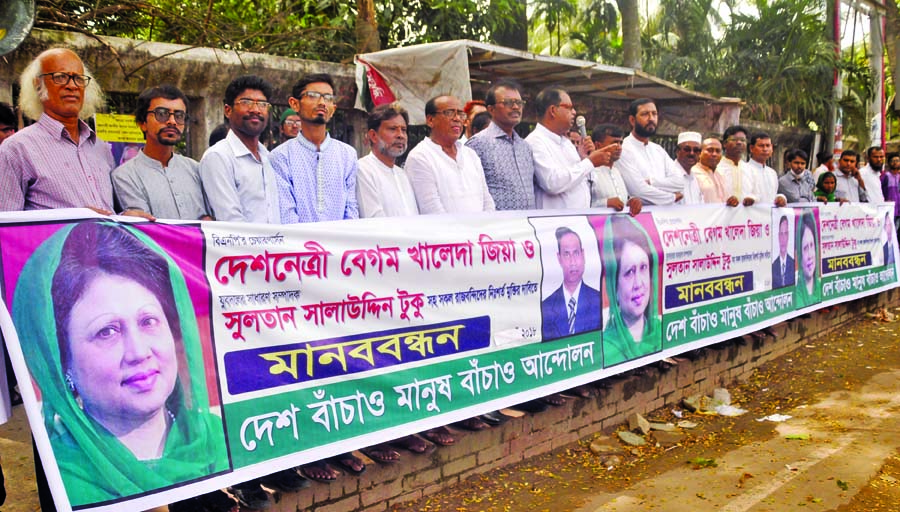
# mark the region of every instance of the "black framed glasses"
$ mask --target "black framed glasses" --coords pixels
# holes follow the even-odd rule
[[[692,154],[700,154],[702,151],[702,149],[698,147],[680,147],[679,150],[685,153]]]
[[[152,113],[157,121],[161,123],[166,123],[173,115],[176,124],[183,124],[190,118],[184,110],[172,110],[162,107],[158,107],[158,108],[146,111]]]
[[[255,106],[261,110],[266,111],[271,107],[271,103],[267,101],[263,100],[256,100],[248,98],[239,98],[234,103],[235,105],[239,105],[244,108],[248,109]]]
[[[335,102],[336,98],[335,94],[322,93],[314,91],[304,91],[300,96],[305,96],[316,102],[317,102],[321,99],[326,103],[331,104]]]
[[[84,88],[88,85],[92,78],[89,76],[72,73],[58,72],[54,72],[52,73],[45,73],[38,76],[42,77],[49,76],[54,84],[61,86],[66,86],[71,80],[77,88]]]

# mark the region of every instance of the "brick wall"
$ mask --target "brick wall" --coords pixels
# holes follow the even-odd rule
[[[602,431],[613,431],[632,413],[648,413],[659,408],[678,404],[683,397],[698,393],[711,394],[715,387],[724,387],[748,379],[755,368],[882,306],[896,306],[900,300],[900,288],[840,305],[835,311],[813,313],[810,318],[798,319],[773,326],[778,338],[763,341],[725,342],[706,348],[695,359],[687,359],[665,373],[651,366],[640,375],[630,373],[607,379],[598,397],[590,399],[571,399],[564,406],[510,420],[502,426],[475,433],[460,432],[457,445],[439,448],[429,456],[417,456],[403,451],[400,463],[384,466],[372,463],[361,477],[344,476],[330,485],[315,483],[309,488],[297,493],[275,495],[277,502],[269,510],[276,512],[295,512],[305,510],[320,512],[383,511],[395,504],[417,499],[465,481],[469,477],[549,451]]]

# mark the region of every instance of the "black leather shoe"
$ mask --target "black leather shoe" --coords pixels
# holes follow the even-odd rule
[[[258,480],[251,480],[251,481],[239,484],[230,488],[231,493],[235,496],[241,505],[252,510],[264,510],[270,507],[269,495],[262,488]]]

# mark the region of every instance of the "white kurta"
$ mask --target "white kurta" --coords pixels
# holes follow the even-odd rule
[[[784,195],[778,194],[778,173],[773,169],[752,159],[746,163],[754,183],[754,193],[756,200],[762,203],[774,203],[776,197]]]
[[[441,147],[428,137],[410,151],[405,164],[415,195],[420,214],[477,212],[495,210],[495,206],[486,183],[482,166],[476,152],[456,141],[457,152],[455,160],[445,153]]]
[[[630,195],[638,197],[646,204],[660,205],[673,204],[675,200],[675,193],[684,191],[684,172],[680,165],[673,161],[662,147],[652,142],[644,143],[638,140],[632,135],[628,135],[623,141],[622,156],[614,165],[620,172]]]
[[[753,171],[748,166],[747,162],[740,160],[737,165],[727,157],[723,157],[715,170],[724,178],[726,197],[735,196],[740,201],[748,197],[756,201],[760,200],[755,193],[755,184],[753,176]]]
[[[398,166],[388,167],[373,154],[369,154],[358,160],[357,189],[357,201],[359,208],[360,217],[376,217],[413,216],[419,213],[413,189],[406,171]]]
[[[577,150],[568,137],[555,134],[539,123],[525,139],[532,149],[535,163],[536,205],[538,209],[567,209],[572,208],[585,209],[590,207],[591,195],[587,178],[594,168],[589,159],[582,160],[579,156]]]

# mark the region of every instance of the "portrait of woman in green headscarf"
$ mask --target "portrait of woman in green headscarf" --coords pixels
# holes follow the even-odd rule
[[[799,275],[794,296],[794,304],[796,308],[802,308],[820,302],[820,288],[817,268],[819,259],[818,250],[816,222],[813,210],[807,209],[799,216],[795,239],[797,247],[796,252],[799,256]]]
[[[39,390],[44,422],[69,500],[73,506],[100,503],[175,485],[227,470],[229,465],[221,418],[211,413],[196,317],[182,271],[160,247],[142,231],[106,222],[85,222],[62,227],[35,250],[20,273],[14,295],[12,312],[27,366]]]
[[[659,283],[656,253],[651,240],[644,228],[633,218],[623,215],[616,215],[608,218],[604,226],[603,243],[603,261],[609,307],[608,323],[603,332],[604,368],[653,353],[661,350],[662,339],[657,294]]]

